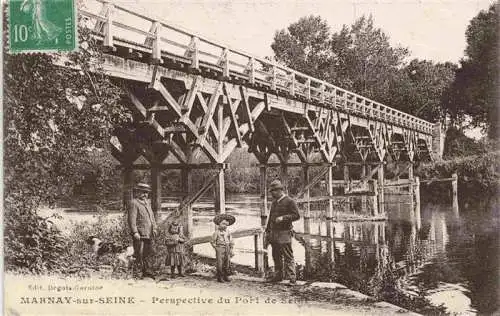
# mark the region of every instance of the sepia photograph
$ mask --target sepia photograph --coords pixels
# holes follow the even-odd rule
[[[3,315],[315,315],[500,315],[500,254],[499,1],[485,0],[3,0],[2,5],[3,50],[1,55],[2,181],[1,191]]]

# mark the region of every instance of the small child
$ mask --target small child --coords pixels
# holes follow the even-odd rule
[[[220,214],[214,217],[213,221],[217,226],[216,230],[212,236],[211,243],[215,250],[216,254],[217,280],[219,282],[230,282],[228,275],[230,267],[230,258],[234,256],[233,251],[234,242],[233,241],[230,233],[227,229],[227,226],[234,224],[235,220],[234,216],[226,214]]]
[[[187,239],[182,232],[182,226],[177,223],[178,222],[173,222],[169,227],[166,241],[167,249],[167,255],[165,264],[171,267],[171,275],[173,279],[175,276],[175,267],[177,266],[179,276],[183,277],[183,267],[185,260],[185,243]]]

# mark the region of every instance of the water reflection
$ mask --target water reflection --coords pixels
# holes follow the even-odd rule
[[[421,214],[421,228],[417,230],[416,221],[401,215],[409,208],[407,204],[391,204],[387,211],[395,210],[389,220],[371,221],[339,221],[327,220],[325,216],[313,216],[306,225],[302,219],[294,223],[297,239],[292,241],[292,245],[297,263],[304,267],[304,273],[319,274],[326,280],[326,274],[332,267],[343,273],[336,280],[351,276],[368,278],[375,275],[383,275],[388,272],[401,276],[407,276],[407,288],[416,293],[423,291],[436,303],[446,303],[451,311],[464,314],[490,314],[498,309],[499,251],[499,206],[498,199],[475,205],[468,205],[461,208],[459,219],[449,205],[422,205]],[[238,217],[233,230],[260,226],[260,197],[240,195],[235,197],[228,197],[227,212]],[[204,236],[212,234],[215,228],[211,220],[213,216],[213,205],[207,202],[205,207],[198,208],[194,215],[194,236]],[[237,263],[252,266],[254,262],[253,237],[235,239],[236,256],[231,260]],[[65,217],[76,221],[96,219],[94,214],[82,213],[66,213]],[[194,246],[195,252],[208,256],[214,256],[214,251],[207,243]],[[123,216],[119,212],[109,216]],[[162,212],[161,217],[165,217],[169,212]]]
[[[422,226],[419,231],[414,222],[398,218],[385,221],[329,223],[311,222],[312,228],[319,227],[310,233],[300,236],[309,243],[306,247],[306,270],[320,272],[316,267],[325,268],[325,258],[338,267],[342,267],[343,273],[352,275],[361,274],[366,279],[377,274],[382,275],[388,272],[404,277],[408,280],[407,289],[427,295],[437,305],[443,303],[449,311],[463,314],[490,313],[497,310],[499,293],[498,286],[499,267],[498,202],[464,208],[462,218],[458,219],[449,206],[425,205],[422,209]],[[326,228],[332,225],[332,231],[329,235]]]
[[[417,229],[416,221],[400,216],[390,216],[390,220],[372,221],[331,221],[322,216],[313,217],[305,225],[303,219],[294,223],[297,239],[293,244],[296,259],[298,263],[304,266],[305,273],[322,275],[328,267],[340,267],[343,274],[354,276],[361,276],[365,279],[388,272],[407,279],[407,290],[426,295],[436,304],[444,303],[449,311],[463,314],[490,313],[498,309],[498,236],[498,201],[489,204],[464,207],[461,211],[461,219],[457,218],[450,205],[422,205],[421,214],[421,228]],[[239,220],[251,226],[259,224],[258,201],[251,201],[257,204],[247,205],[249,212],[237,207]],[[234,261],[251,265],[254,259],[251,250],[252,241],[249,237],[248,241],[237,240],[237,248],[244,250]],[[403,214],[408,205],[392,204],[388,211],[392,208],[397,209],[396,214]]]

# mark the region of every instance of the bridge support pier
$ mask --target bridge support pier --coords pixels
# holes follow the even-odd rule
[[[131,206],[133,197],[133,177],[134,173],[133,169],[130,164],[126,164],[122,172],[123,182],[123,209],[126,214],[129,210]]]
[[[366,215],[367,213],[367,195],[363,194],[361,197],[361,214]],[[368,167],[366,163],[363,163],[361,167],[361,179],[365,179],[367,175],[367,170],[369,166]],[[365,180],[360,180],[363,181],[367,181],[367,179]]]
[[[225,193],[224,168],[220,168],[218,169],[217,170],[217,174],[214,189],[214,195],[215,193],[214,199],[215,213],[218,214],[222,214],[226,212]]]
[[[283,185],[285,194],[288,194],[288,188],[289,190],[288,183],[288,167],[285,160],[285,162],[281,164],[281,168],[280,177],[282,184]]]
[[[161,209],[161,189],[162,185],[161,176],[161,172],[158,164],[154,162],[151,166],[151,207],[154,214],[156,220],[158,221],[159,217],[159,213]]]
[[[343,170],[344,184],[344,188],[349,188],[350,186],[350,181],[349,166],[345,164],[344,163]],[[344,208],[345,206],[344,212],[349,213],[351,212],[351,199],[350,197],[346,197],[346,202]]]
[[[385,207],[384,190],[385,183],[384,168],[385,168],[384,163],[381,163],[378,168],[377,172],[378,190],[377,192],[378,196],[378,214],[382,214],[385,215]]]
[[[334,207],[332,198],[333,196],[333,166],[329,165],[331,166],[328,166],[327,179],[327,187],[329,199],[328,205],[327,216],[327,222],[331,224],[331,221],[333,217]],[[330,232],[330,229],[328,229],[328,232]]]
[[[413,164],[411,161],[408,167],[408,180],[409,184],[408,186],[408,190],[410,201],[410,217],[412,224],[412,228],[417,222],[417,220],[415,208],[415,200],[414,179]]]
[[[191,238],[193,230],[193,213],[192,204],[187,204],[182,215],[183,215],[183,227],[185,236]],[[181,170],[181,189],[185,194],[183,198],[189,197],[193,190],[192,185],[192,173],[190,169],[185,168]]]
[[[264,229],[267,223],[268,213],[268,200],[267,177],[267,166],[260,166],[260,187],[261,205],[260,210],[261,224]],[[267,252],[264,252],[262,265],[265,272],[269,267],[269,258]],[[265,240],[262,240],[264,247],[268,246]],[[266,250],[266,248],[263,249]]]
[[[332,260],[333,264],[335,261],[335,256],[334,249],[335,245],[333,240],[334,234],[334,228],[332,224],[333,214],[333,208],[334,208],[332,199],[333,195],[333,166],[328,166],[327,179],[327,185],[329,200],[326,220],[327,236],[330,237],[327,241],[327,252],[328,258]]]
[[[311,234],[311,224],[310,220],[311,216],[310,203],[310,189],[309,168],[306,164],[302,167],[303,175],[303,183],[304,197],[306,201],[305,206],[303,218],[304,232],[306,234]],[[305,273],[309,276],[311,271],[312,265],[312,260],[310,251],[310,247],[305,247]]]
[[[453,173],[452,176],[452,208],[454,216],[457,218],[459,217],[458,195],[458,177],[457,173]]]
[[[420,231],[421,227],[421,215],[420,196],[420,181],[419,177],[415,177],[414,185],[415,191],[414,189],[415,201],[415,207],[416,223],[417,231]]]

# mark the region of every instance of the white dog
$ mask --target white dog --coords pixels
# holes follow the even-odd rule
[[[97,258],[105,254],[114,254],[117,261],[115,268],[115,270],[119,267],[124,267],[128,269],[132,266],[133,261],[135,260],[134,255],[134,251],[133,246],[126,246],[115,244],[117,243],[103,241],[95,236],[91,236],[87,239],[87,243],[91,245],[93,254]]]

